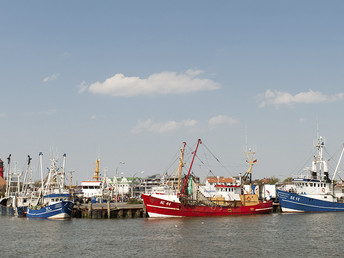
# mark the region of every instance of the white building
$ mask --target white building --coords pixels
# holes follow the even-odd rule
[[[129,195],[131,192],[132,180],[131,182],[130,178],[122,177],[114,177],[113,180],[113,184],[115,195],[122,196]]]
[[[102,182],[100,181],[82,181],[81,184],[83,194],[85,198],[98,197],[102,197]]]

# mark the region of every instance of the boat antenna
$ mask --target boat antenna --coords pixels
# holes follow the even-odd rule
[[[247,129],[247,125],[245,125],[245,150],[243,151],[247,152],[248,150],[248,142]]]
[[[317,135],[317,139],[319,139],[319,123],[318,114],[316,114],[316,127],[317,133],[316,131]]]

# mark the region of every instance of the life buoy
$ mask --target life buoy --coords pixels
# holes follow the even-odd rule
[[[325,188],[322,188],[322,192],[325,192]]]
[[[249,196],[247,196],[246,200],[249,201],[251,200],[251,197]]]

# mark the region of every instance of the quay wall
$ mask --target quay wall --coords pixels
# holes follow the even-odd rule
[[[115,203],[91,203],[87,204],[75,204],[73,210],[72,217],[77,218],[104,219],[127,218],[137,218],[148,217],[144,204],[132,204],[120,203],[116,205]]]

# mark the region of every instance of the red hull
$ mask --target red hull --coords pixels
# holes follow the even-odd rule
[[[221,207],[217,206],[213,207],[207,206],[194,206],[184,205],[179,202],[175,202],[166,200],[162,198],[155,197],[150,195],[142,194],[143,199],[148,213],[151,217],[187,217],[210,216],[220,216],[243,215],[262,214],[271,213],[273,206],[271,201],[261,202],[257,205],[252,206],[226,207]]]

